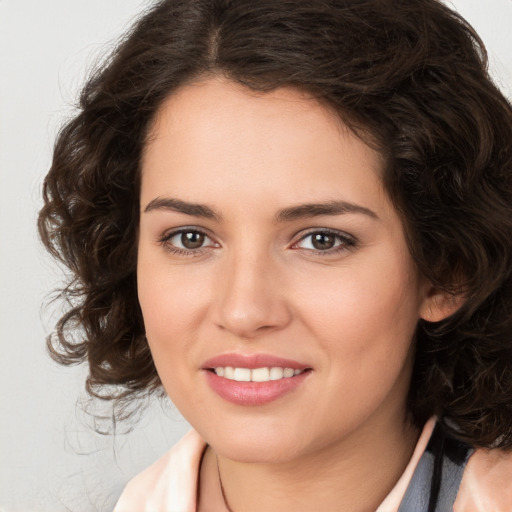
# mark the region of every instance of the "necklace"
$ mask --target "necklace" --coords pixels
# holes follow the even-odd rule
[[[228,512],[233,512],[233,511],[228,504],[223,485],[221,476],[220,471],[217,454],[215,454],[216,460],[217,469],[219,482],[222,496],[226,509],[227,507]]]

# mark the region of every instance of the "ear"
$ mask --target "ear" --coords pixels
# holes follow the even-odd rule
[[[425,297],[420,308],[420,317],[424,320],[434,323],[445,319],[457,311],[462,305],[465,299],[462,294],[450,294],[431,285],[426,287]]]

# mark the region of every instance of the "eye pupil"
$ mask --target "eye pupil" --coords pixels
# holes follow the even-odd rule
[[[204,234],[197,232],[185,232],[181,234],[181,242],[184,247],[188,249],[195,249],[199,248],[204,244],[205,236]]]
[[[327,233],[317,233],[312,236],[312,244],[315,249],[320,250],[326,250],[334,247],[335,243],[335,236]]]

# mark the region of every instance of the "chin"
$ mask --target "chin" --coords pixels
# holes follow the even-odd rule
[[[276,438],[268,440],[264,437],[249,439],[241,435],[239,439],[230,439],[225,442],[219,441],[218,446],[212,445],[212,448],[220,455],[240,463],[265,464],[272,464],[285,463],[290,461],[297,457],[300,452],[297,445],[293,440],[287,439],[285,444]]]
[[[302,439],[294,435],[294,428],[282,425],[276,425],[271,421],[269,426],[260,421],[259,424],[235,429],[221,428],[214,431],[210,428],[206,429],[203,437],[216,453],[231,460],[243,463],[283,463],[298,457],[302,451]]]

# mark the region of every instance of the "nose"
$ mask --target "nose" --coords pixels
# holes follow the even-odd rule
[[[239,253],[224,261],[224,270],[218,274],[217,280],[219,292],[213,306],[214,310],[214,320],[218,327],[240,338],[251,339],[255,338],[262,334],[287,327],[291,319],[291,313],[285,297],[282,275],[278,266],[269,255],[243,255]]]

